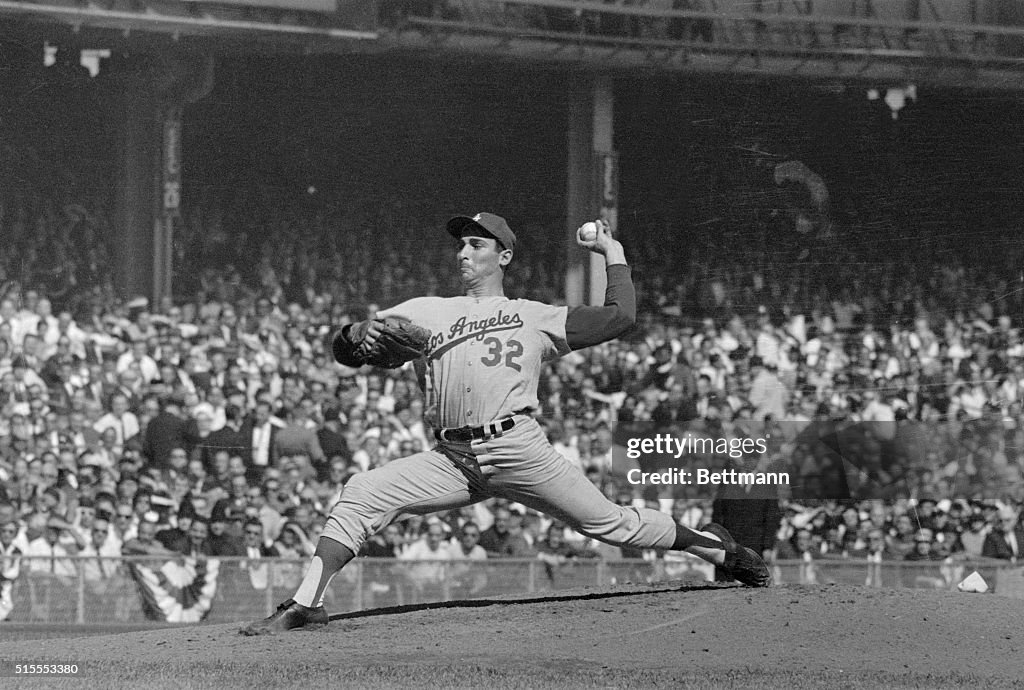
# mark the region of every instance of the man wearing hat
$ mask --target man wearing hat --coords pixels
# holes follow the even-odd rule
[[[245,549],[241,539],[230,532],[229,525],[232,519],[232,508],[229,499],[222,499],[213,506],[209,522],[209,536],[207,541],[211,556],[240,556],[245,555]]]
[[[676,524],[670,515],[651,509],[617,505],[606,498],[579,469],[555,451],[534,416],[539,407],[537,389],[543,363],[620,336],[636,324],[636,298],[622,245],[611,237],[609,226],[601,220],[578,229],[576,244],[603,257],[606,266],[607,286],[604,306],[559,307],[528,300],[509,300],[504,293],[504,272],[512,260],[517,238],[504,219],[490,212],[452,218],[445,229],[455,239],[454,258],[466,295],[452,298],[417,297],[373,317],[406,319],[433,333],[423,358],[416,362],[437,446],[351,477],[329,516],[309,567],[293,598],[282,603],[274,615],[243,628],[244,634],[263,634],[328,623],[322,599],[333,576],[358,553],[368,537],[399,518],[461,508],[491,497],[503,497],[553,515],[585,535],[615,546],[685,550],[726,569],[732,578],[752,586],[768,586],[771,574],[758,554],[737,544],[723,528],[713,525],[700,532]],[[381,332],[379,320],[342,328],[331,340],[336,361],[353,364],[356,350],[372,346]]]
[[[1024,553],[1024,531],[1019,523],[1017,510],[1005,505],[998,508],[998,521],[986,537],[982,549],[982,557],[993,558],[1017,562]]]
[[[981,557],[988,532],[988,526],[984,515],[979,512],[974,512],[965,518],[966,526],[959,536],[959,541],[965,556],[972,559]]]

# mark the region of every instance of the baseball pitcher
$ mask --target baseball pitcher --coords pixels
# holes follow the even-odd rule
[[[502,217],[489,213],[451,218],[446,229],[457,241],[456,261],[466,295],[452,298],[418,297],[379,313],[376,319],[346,327],[331,339],[336,360],[354,367],[364,363],[393,366],[411,350],[422,355],[417,366],[427,400],[428,422],[435,428],[436,447],[351,477],[329,516],[312,561],[296,593],[265,620],[249,624],[240,632],[250,635],[324,625],[329,621],[321,599],[332,577],[353,558],[368,537],[403,517],[454,509],[495,496],[507,498],[557,518],[586,536],[617,546],[685,550],[717,565],[745,585],[761,587],[770,584],[770,573],[758,554],[736,543],[724,528],[709,524],[702,533],[679,525],[668,515],[654,510],[619,506],[608,500],[580,471],[554,450],[533,415],[538,407],[537,388],[543,361],[620,336],[635,324],[635,294],[622,245],[611,237],[606,223],[588,224],[577,232],[577,244],[605,257],[608,284],[604,306],[557,307],[528,300],[511,300],[504,296],[503,275],[514,254],[516,236]],[[409,347],[419,338],[422,348]]]

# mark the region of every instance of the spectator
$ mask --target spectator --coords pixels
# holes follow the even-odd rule
[[[277,431],[273,443],[273,456],[278,458],[287,456],[304,455],[310,458],[314,467],[319,467],[325,461],[325,456],[315,432],[310,426],[311,421],[308,416],[307,410],[301,402],[310,400],[304,397],[298,404],[288,409],[285,414],[287,422],[285,426]]]
[[[933,547],[933,535],[931,530],[925,528],[917,531],[914,536],[914,548],[903,559],[907,561],[924,561],[941,560],[942,556],[936,553]]]
[[[334,406],[330,406],[324,412],[324,420],[323,425],[319,427],[316,433],[318,443],[332,470],[338,459],[345,463],[352,459],[352,454],[348,447],[346,439],[341,432],[340,409]]]
[[[594,552],[577,548],[564,539],[565,526],[559,523],[552,523],[545,534],[545,538],[537,544],[536,556],[544,565],[546,575],[550,584],[555,585],[560,574],[571,568],[578,558],[588,558],[597,556]]]
[[[894,520],[894,526],[890,536],[889,546],[892,551],[899,554],[901,558],[904,558],[910,553],[915,550],[915,543],[914,538],[915,532],[914,525],[909,515],[904,513],[896,516]]]
[[[241,564],[241,569],[248,574],[249,582],[253,590],[260,591],[266,590],[270,583],[270,564],[265,561],[280,556],[278,550],[266,540],[263,524],[257,518],[249,518],[244,525],[244,554],[246,558]]]
[[[80,562],[84,581],[89,592],[103,606],[113,606],[118,600],[123,598],[123,590],[127,584],[120,572],[120,559],[122,552],[121,544],[111,535],[109,522],[104,518],[98,518],[93,523],[85,545],[78,554],[81,558]]]
[[[397,524],[391,524],[386,527],[383,532],[376,534],[367,541],[360,553],[361,556],[373,558],[397,558],[405,549],[404,540],[401,529]]]
[[[13,521],[0,522],[0,622],[7,619],[14,607],[12,596],[13,585],[20,575],[20,570],[22,551],[16,542],[19,534],[19,525]]]
[[[148,423],[145,432],[145,438],[143,446],[143,453],[152,469],[163,470],[169,468],[172,451],[186,448],[185,430],[186,422],[182,414],[183,400],[173,395],[164,399],[160,413]]]
[[[159,368],[155,360],[149,354],[146,339],[137,339],[132,342],[129,350],[120,356],[116,363],[116,370],[119,374],[130,369],[134,370],[144,382],[151,382],[160,378]]]
[[[73,610],[63,605],[72,595],[74,585],[77,580],[78,570],[74,561],[69,558],[70,554],[61,542],[62,537],[68,536],[79,549],[86,545],[77,541],[81,539],[68,523],[52,516],[46,523],[42,535],[31,541],[25,553],[30,580],[30,586],[34,591],[32,596],[33,616],[39,620],[54,620],[59,617],[68,618]]]
[[[123,391],[117,391],[110,396],[110,411],[104,414],[93,426],[97,433],[101,434],[107,429],[113,429],[116,435],[114,447],[119,450],[124,448],[126,441],[139,433],[140,429],[138,417],[129,410],[130,399]]]
[[[967,527],[959,536],[960,543],[965,557],[969,559],[976,559],[982,557],[989,532],[989,527],[983,515],[979,513],[971,514],[967,519]]]
[[[281,530],[278,538],[273,545],[280,557],[284,559],[290,559],[288,563],[279,563],[275,569],[273,579],[274,587],[292,588],[296,586],[301,578],[302,572],[302,563],[312,555],[314,548],[299,526],[292,522],[286,522]]]
[[[526,540],[520,535],[514,534],[511,530],[511,513],[507,508],[501,507],[494,511],[494,521],[491,527],[481,533],[479,543],[489,558],[527,558],[532,556],[533,552]]]
[[[446,583],[447,574],[444,562],[452,559],[451,547],[444,539],[444,525],[437,519],[429,522],[423,536],[409,545],[407,549],[399,556],[399,560],[412,562],[406,567],[406,577],[413,590],[414,602],[429,594],[440,595],[442,586]]]
[[[712,505],[712,520],[726,528],[736,541],[760,553],[769,563],[775,548],[776,535],[779,530],[782,513],[776,486],[722,485]],[[742,457],[731,460],[732,468],[739,472],[763,471],[764,467],[755,458]],[[716,567],[716,578],[725,575]]]
[[[985,538],[981,555],[986,558],[993,558],[1010,561],[1016,563],[1019,558],[1024,547],[1024,530],[1019,523],[1017,511],[1007,506],[1001,506],[998,512],[998,521]]]
[[[279,425],[275,424],[271,413],[272,409],[270,403],[262,401],[256,403],[252,417],[242,426],[242,432],[247,441],[246,445],[251,449],[251,460],[253,467],[262,472],[269,466],[275,464],[277,459],[276,450],[276,436],[279,432]]]
[[[188,533],[188,539],[186,555],[195,558],[203,558],[212,555],[209,540],[210,533],[208,520],[202,517],[197,515],[191,522]]]
[[[453,538],[449,546],[449,556],[453,562],[447,575],[454,592],[467,596],[475,596],[484,590],[487,584],[487,574],[484,569],[468,562],[487,560],[487,555],[484,549],[479,545],[480,531],[478,526],[472,522],[467,522],[462,527],[458,534],[457,538]]]
[[[788,394],[784,386],[775,374],[773,369],[766,365],[760,356],[755,356],[750,358],[750,369],[752,377],[749,396],[750,403],[755,407],[754,420],[763,421],[768,415],[773,420],[785,419]]]
[[[132,555],[139,555],[180,559],[188,548],[187,544],[181,545],[184,550],[170,549],[157,540],[157,523],[149,521],[143,521],[138,528],[138,536],[128,540],[122,545],[122,554],[127,556]]]
[[[211,466],[214,452],[221,449],[226,450],[229,454],[241,457],[246,466],[251,466],[252,450],[251,442],[243,430],[244,424],[242,409],[234,404],[227,404],[224,409],[224,424],[220,429],[212,431],[206,437],[204,442],[196,447],[197,457],[203,462],[204,466]]]
[[[241,539],[230,533],[229,527],[231,507],[226,499],[218,502],[214,505],[209,521],[209,535],[206,544],[210,556],[240,556],[245,555],[245,545]]]
[[[400,583],[405,580],[404,573],[400,573],[394,564],[386,563],[365,563],[364,568],[364,590],[362,594],[366,601],[365,605],[369,607],[377,607],[388,601],[402,603]],[[392,523],[365,543],[359,555],[364,557],[376,559],[398,559],[406,547],[404,535],[400,526]]]

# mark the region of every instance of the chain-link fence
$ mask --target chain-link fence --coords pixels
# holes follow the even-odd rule
[[[278,603],[292,595],[304,571],[307,560],[224,558],[197,559],[184,557],[172,560],[143,557],[116,559],[91,557],[21,558],[19,577],[0,583],[1,611],[8,611],[7,620],[19,622],[82,624],[137,624],[141,622],[232,622],[261,618],[272,612]],[[556,564],[530,559],[507,559],[484,561],[416,561],[358,558],[335,578],[324,600],[331,613],[465,599],[548,592],[575,588],[680,580],[695,584],[713,579],[713,567],[695,558],[672,554],[666,559],[613,561],[585,559]],[[872,562],[841,560],[781,561],[773,566],[776,584],[842,584],[892,588],[955,589],[957,583],[976,569],[998,594],[1024,598],[1024,568],[1004,562]]]

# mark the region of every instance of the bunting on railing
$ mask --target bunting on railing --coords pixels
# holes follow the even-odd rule
[[[181,561],[169,560],[160,564],[153,562],[129,562],[129,570],[138,587],[143,610],[148,619],[177,623],[200,622],[210,611],[217,588],[217,578],[220,564],[218,559],[199,559],[187,557]]]

